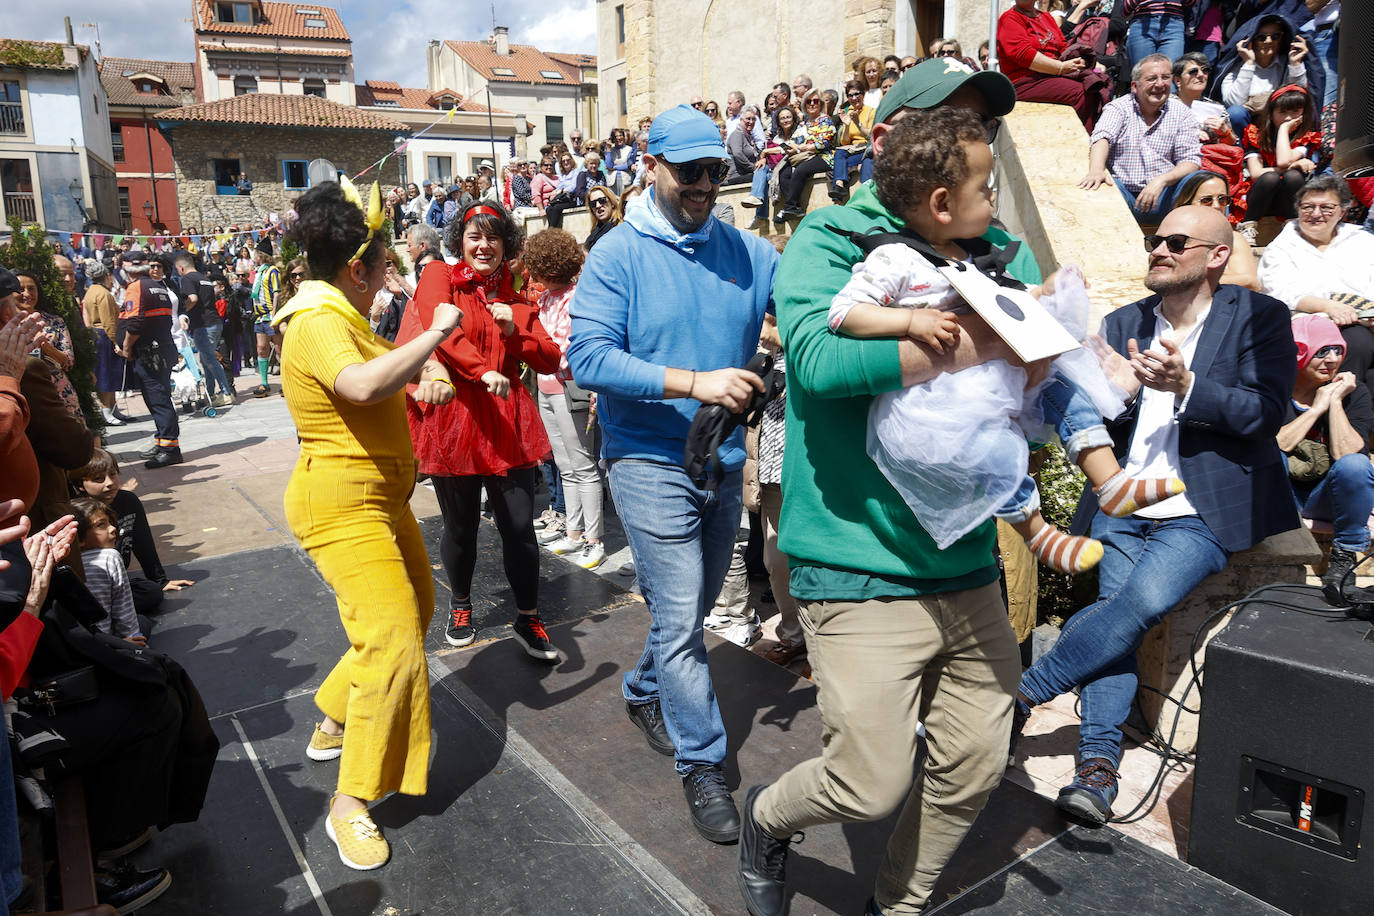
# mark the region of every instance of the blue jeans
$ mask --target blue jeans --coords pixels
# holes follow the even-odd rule
[[[769,201],[768,190],[769,182],[773,169],[767,165],[754,171],[751,183],[751,195],[763,201],[761,207],[757,208],[759,216],[766,219],[769,213]]]
[[[1338,81],[1337,64],[1339,25],[1334,27],[1317,30],[1309,40],[1316,58],[1325,71],[1325,81],[1324,92],[1320,107],[1324,108],[1336,102],[1339,88]]]
[[[565,503],[561,476],[555,462],[551,459],[541,463],[541,469],[550,497],[550,507],[554,512],[565,513]]]
[[[7,737],[0,735],[0,892],[6,905],[13,903],[23,889],[23,878],[21,872],[22,851],[18,829],[17,808],[11,760],[10,742]]]
[[[204,370],[208,394],[214,397],[217,387],[225,393],[232,393],[232,388],[223,367],[218,358],[218,349],[222,335],[222,328],[216,320],[216,324],[192,330],[193,339],[200,358],[200,362]]]
[[[1056,370],[1039,396],[1039,402],[1047,420],[1053,424],[1071,461],[1076,463],[1083,448],[1112,445],[1112,441],[1102,421],[1101,415],[1089,397]],[[1041,505],[1034,479],[1027,475],[1012,497],[994,515],[1012,523],[1025,522]]]
[[[680,466],[635,459],[617,459],[610,465],[610,488],[632,552],[641,591],[652,617],[644,653],[623,680],[623,695],[630,704],[659,701],[665,726],[674,745],[677,772],[684,776],[694,765],[723,763],[726,752],[726,735],[707,664],[703,622],[721,588],[730,560],[742,509],[742,471],[727,473],[716,491],[699,489]]]
[[[1294,487],[1300,513],[1307,518],[1331,522],[1335,529],[1333,544],[1352,552],[1361,553],[1369,549],[1372,540],[1368,526],[1370,515],[1374,508],[1374,468],[1367,453],[1362,452],[1343,457],[1335,461],[1324,478],[1311,488]]]
[[[1225,568],[1229,555],[1203,521],[1195,515],[1163,520],[1109,517],[1099,511],[1094,517],[1091,535],[1103,543],[1104,555],[1099,567],[1099,601],[1070,617],[1053,649],[1022,675],[1020,690],[1033,705],[1044,703],[1079,686],[1081,690],[1080,761],[1100,756],[1116,765],[1120,762],[1121,726],[1129,714],[1137,689],[1136,652],[1146,634],[1206,578]]]
[[[1132,68],[1138,61],[1151,54],[1158,53],[1166,55],[1172,62],[1184,54],[1185,40],[1184,20],[1179,16],[1150,14],[1134,16],[1129,23],[1126,41],[1129,63]]]
[[[1215,174],[1209,171],[1199,168],[1188,174],[1171,186],[1164,188],[1154,206],[1148,210],[1141,210],[1136,203],[1137,192],[1130,191],[1118,180],[1116,184],[1137,222],[1144,224],[1158,224],[1168,212],[1173,209],[1174,203],[1189,188]]]
[[[858,169],[859,173],[857,180],[853,184],[861,183],[871,179],[874,166],[872,158],[866,158],[867,148],[851,152],[841,148],[835,150],[832,172],[832,183],[844,180],[849,188],[853,186],[849,183],[849,174],[851,170]]]

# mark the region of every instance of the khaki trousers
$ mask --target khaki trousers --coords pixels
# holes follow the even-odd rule
[[[875,899],[886,914],[915,913],[925,903],[939,875],[1005,771],[1013,698],[1020,676],[1019,653],[996,582],[977,589],[906,599],[799,602],[799,610],[823,721],[823,755],[794,767],[759,795],[752,814],[766,832],[780,838],[816,824],[878,820],[903,805],[877,877]],[[913,783],[918,721],[926,723],[928,756]]]

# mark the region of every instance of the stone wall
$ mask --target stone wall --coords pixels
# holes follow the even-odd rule
[[[172,146],[178,192],[179,213],[182,226],[204,228],[264,221],[287,210],[303,190],[284,188],[282,161],[327,159],[346,174],[353,175],[395,149],[391,133],[382,131],[259,127],[219,124],[179,123],[166,133]],[[237,159],[255,186],[248,196],[216,194],[213,163],[214,159]]]

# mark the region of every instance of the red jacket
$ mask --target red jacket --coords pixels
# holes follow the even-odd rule
[[[1067,45],[1060,26],[1049,12],[1039,12],[1031,17],[1013,6],[1001,15],[998,28],[997,47],[1000,70],[1014,83],[1029,76],[1042,76],[1029,69],[1037,51],[1057,61]]]

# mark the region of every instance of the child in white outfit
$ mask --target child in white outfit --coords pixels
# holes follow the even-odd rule
[[[1121,518],[1184,490],[1180,479],[1134,480],[1124,475],[1101,417],[1120,413],[1122,403],[1093,357],[1080,351],[1074,359],[1057,359],[1048,380],[1028,394],[1025,371],[997,359],[880,396],[871,407],[867,451],[943,550],[992,515],[1008,521],[1027,541],[1037,559],[1064,573],[1090,569],[1103,555],[1099,541],[1065,534],[1042,519],[1036,483],[1027,475],[1027,435],[1034,436],[1049,422],[1058,432],[1069,455],[1084,470],[1104,512]],[[858,337],[906,337],[938,350],[953,349],[961,332],[953,308],[966,308],[960,295],[935,265],[961,262],[986,270],[997,254],[982,238],[993,216],[989,188],[992,159],[979,118],[968,111],[950,108],[910,113],[889,132],[874,178],[879,201],[905,221],[907,242],[875,238],[868,258],[853,267],[853,277],[834,298],[828,319],[832,331]],[[1076,272],[1067,272],[1066,288],[1082,281]]]

